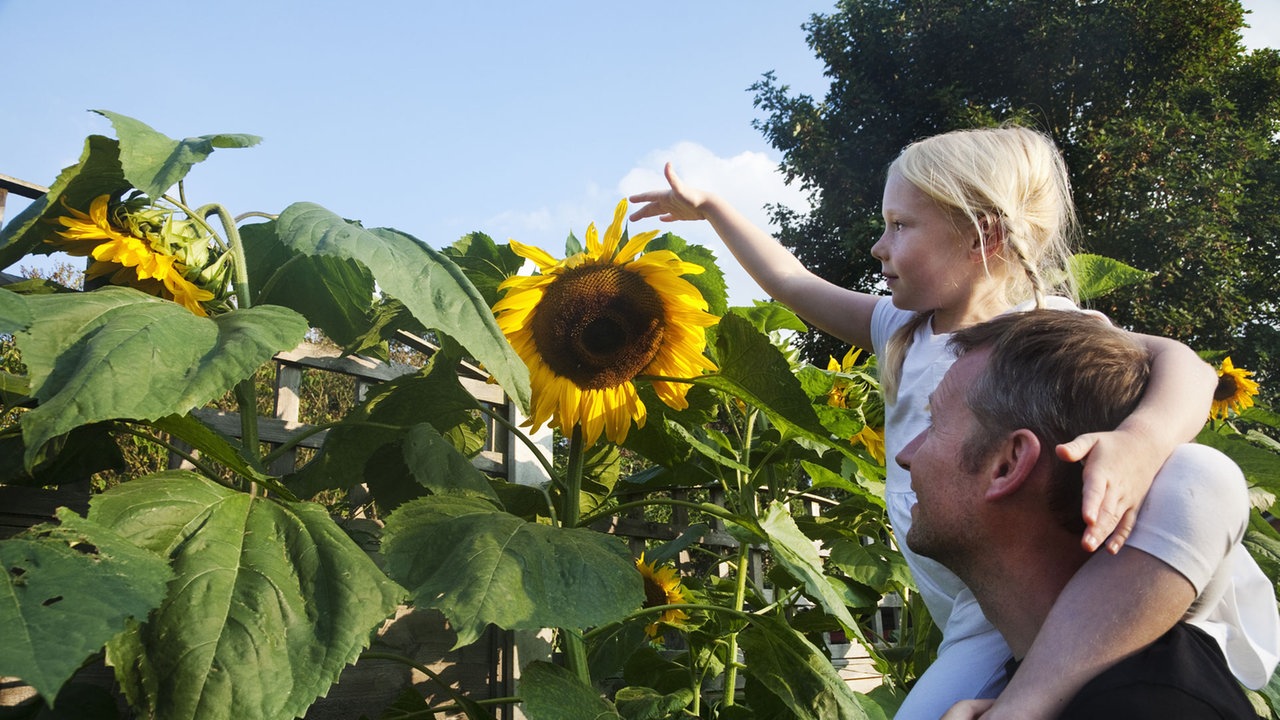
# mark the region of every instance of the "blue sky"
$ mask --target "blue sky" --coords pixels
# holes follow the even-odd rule
[[[253,210],[277,212],[293,201],[312,201],[371,226],[393,226],[440,248],[470,230],[483,230],[500,242],[513,238],[559,253],[569,230],[581,235],[589,221],[606,224],[619,197],[659,185],[662,163],[672,159],[688,181],[723,194],[762,224],[767,201],[802,207],[803,195],[783,184],[775,169],[780,157],[750,125],[760,115],[747,88],[770,69],[795,91],[821,96],[826,82],[800,27],[812,13],[832,11],[835,0],[694,0],[683,3],[622,4],[593,0],[501,1],[373,0],[361,4],[323,0],[221,0],[217,2],[49,0],[0,0],[0,45],[10,60],[0,118],[0,173],[46,186],[78,157],[86,134],[114,134],[107,120],[86,110],[100,108],[130,115],[175,138],[232,131],[260,135],[265,141],[254,149],[218,151],[188,175],[186,193],[193,203],[221,202],[235,214]],[[1244,38],[1250,47],[1280,46],[1280,1],[1246,0],[1252,26]],[[733,303],[744,303],[762,293],[724,258]],[[703,223],[682,223],[671,229],[724,255],[721,246]],[[10,195],[4,217],[15,216],[27,202]]]

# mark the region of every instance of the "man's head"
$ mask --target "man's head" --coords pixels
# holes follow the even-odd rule
[[[950,343],[959,357],[930,398],[931,427],[905,447],[897,460],[910,469],[919,501],[907,543],[916,551],[930,556],[963,550],[958,546],[969,533],[970,514],[1022,487],[1022,482],[1034,472],[1045,473],[1043,508],[1065,531],[1082,532],[1080,465],[1057,460],[1053,448],[1084,433],[1112,430],[1136,407],[1149,377],[1150,355],[1127,334],[1092,316],[1073,311],[1039,310],[1010,314],[955,332]]]

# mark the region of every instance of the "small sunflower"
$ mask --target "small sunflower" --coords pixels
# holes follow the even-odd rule
[[[645,563],[643,552],[636,562],[636,567],[644,579],[645,601],[643,607],[647,608],[686,603],[687,601],[678,573],[674,567],[668,566],[657,568],[655,564]],[[645,630],[647,637],[656,638],[659,634],[659,624],[677,624],[689,619],[688,614],[677,608],[671,608],[663,611],[655,621],[646,626]]]
[[[70,255],[93,257],[95,261],[86,272],[86,278],[108,276],[112,284],[126,284],[154,295],[171,299],[197,315],[208,315],[201,303],[213,299],[215,295],[184,278],[186,268],[175,256],[155,250],[148,242],[113,226],[108,215],[109,196],[103,194],[92,201],[87,214],[67,206],[71,216],[61,216],[56,219],[65,228],[56,232],[63,240],[49,242]]]
[[[847,373],[852,369],[861,353],[860,349],[851,347],[840,362],[829,356],[829,362],[827,368],[828,372]],[[847,399],[850,386],[848,381],[836,380],[828,394],[828,405],[833,407],[848,408]]]
[[[633,381],[639,374],[686,379],[716,368],[703,354],[706,345],[705,328],[717,323],[701,293],[681,275],[702,273],[702,266],[683,261],[670,250],[641,253],[657,231],[638,234],[620,247],[627,200],[618,204],[602,243],[593,223],[586,228],[586,250],[558,261],[541,249],[510,240],[512,251],[538,265],[539,275],[510,277],[499,286],[506,295],[493,306],[499,326],[530,370],[533,397],[530,424],[535,429],[545,424],[565,432],[580,424],[586,444],[593,444],[603,432],[612,442],[623,443],[633,422],[642,427],[647,414]],[[652,386],[662,402],[678,410],[687,407],[688,384],[654,380]]]
[[[1219,378],[1217,387],[1214,393],[1210,416],[1212,419],[1225,420],[1230,410],[1237,413],[1254,405],[1253,396],[1258,395],[1259,385],[1248,377],[1254,372],[1234,367],[1230,357],[1226,357],[1218,371]]]

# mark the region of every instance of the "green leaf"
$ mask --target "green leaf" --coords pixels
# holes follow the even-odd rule
[[[27,307],[25,300],[22,296],[4,289],[0,289],[0,334],[10,334],[28,328],[32,321],[31,313]]]
[[[120,146],[120,160],[125,176],[132,185],[152,199],[158,199],[171,187],[181,180],[194,164],[203,161],[217,148],[239,148],[250,147],[262,141],[260,137],[243,134],[224,134],[208,135],[176,141],[162,134],[136,119],[105,110],[94,110],[99,114],[109,119],[116,131]]]
[[[132,188],[125,179],[120,163],[118,142],[113,139],[95,135],[88,137],[79,162],[61,172],[46,194],[33,201],[21,212],[0,229],[0,268],[12,265],[29,253],[46,254],[54,251],[52,247],[44,244],[44,240],[55,238],[55,234],[62,226],[55,221],[57,217],[69,214],[63,203],[86,212],[94,198],[104,195],[118,198]]]
[[[281,244],[276,234],[276,223],[272,221],[243,226],[239,230],[245,251],[249,277],[256,292],[252,305],[271,304],[290,308],[304,315],[311,325],[324,331],[325,335],[348,350],[371,327],[376,287],[369,270],[352,260],[331,257],[303,255]]]
[[[519,271],[525,260],[513,252],[508,244],[498,246],[488,235],[478,232],[473,232],[462,237],[443,252],[458,265],[481,294],[490,308],[502,297],[497,287],[502,282]]]
[[[21,418],[27,449],[23,460],[29,468],[44,443],[79,426],[103,420],[123,418],[153,420],[171,414],[182,414],[223,394],[278,352],[295,347],[308,329],[303,318],[284,308],[264,306],[234,311],[213,319],[197,317],[179,305],[126,288],[108,287],[92,292],[27,297],[34,319],[31,329],[15,336],[29,370],[32,393],[41,403]]]
[[[243,445],[232,441],[190,415],[170,415],[149,423],[154,427],[167,433],[181,440],[199,452],[201,456],[213,459],[245,478],[255,481],[261,481],[267,477],[253,466],[246,459]]]
[[[321,505],[256,498],[223,487],[192,473],[172,471],[125,483],[91,500],[90,519],[113,528],[138,545],[169,557],[176,576],[162,605],[145,624],[117,638],[108,646],[108,659],[131,702],[155,717],[205,720],[300,717],[369,643],[371,631],[393,611],[404,594],[334,522]]]
[[[381,384],[372,390],[364,403],[349,413],[329,431],[319,456],[285,481],[288,487],[300,497],[309,497],[322,490],[346,488],[368,481],[371,490],[387,510],[423,492],[424,487],[407,464],[402,444],[408,432],[423,422],[429,423],[461,453],[469,456],[480,450],[484,423],[478,416],[478,403],[460,384],[452,363],[444,354],[438,352],[420,374],[401,377]]]
[[[673,693],[663,694],[650,688],[640,687],[625,687],[617,691],[614,699],[619,713],[628,720],[667,720],[691,704],[696,695],[691,688],[684,688]]]
[[[857,624],[845,605],[839,593],[833,589],[823,569],[823,561],[812,541],[800,531],[785,504],[773,501],[760,518],[760,526],[767,538],[774,560],[804,584],[806,594],[820,603],[827,612],[835,617],[852,632],[857,632]]]
[[[111,637],[124,630],[128,618],[142,619],[162,602],[171,573],[163,558],[134,546],[110,529],[86,520],[63,507],[58,512],[59,525],[41,525],[11,539],[0,541],[0,563],[6,581],[0,606],[0,628],[4,628],[5,641],[0,644],[0,675],[21,677],[52,704],[62,686],[89,655],[99,650]]]
[[[746,319],[730,314],[721,319],[716,339],[716,358],[721,372],[692,379],[695,384],[714,388],[739,398],[760,409],[780,428],[827,446],[835,445],[815,412],[811,402],[780,351]]]
[[[419,423],[406,431],[403,447],[405,463],[419,483],[436,494],[453,494],[484,498],[497,501],[498,497],[490,485],[486,475],[480,471],[429,423]]]
[[[766,334],[775,332],[786,331],[801,333],[807,332],[808,328],[802,320],[791,310],[777,301],[764,301],[756,300],[752,306],[741,306],[733,308],[733,314],[746,319],[761,332]]]
[[[370,270],[384,292],[400,300],[419,321],[451,336],[465,347],[493,376],[519,406],[526,412],[529,406],[529,381],[527,369],[498,328],[488,304],[455,263],[411,236],[388,229],[365,230],[314,204],[298,203],[286,208],[279,218],[277,232],[285,245],[305,255],[329,256],[354,260]]]
[[[506,629],[535,629],[545,627],[584,628],[611,622],[638,608],[643,600],[642,580],[624,546],[619,539],[586,529],[567,529],[527,522],[478,499],[453,496],[431,496],[406,503],[387,519],[383,547],[389,574],[412,591],[415,606],[440,608],[458,634],[457,647],[474,642],[489,622]]]
[[[1095,299],[1121,287],[1147,281],[1154,277],[1153,273],[1143,271],[1109,257],[1085,253],[1072,255],[1070,267],[1077,283],[1079,296],[1083,300]]]
[[[884,714],[874,702],[850,690],[822,652],[784,622],[773,617],[761,616],[739,635],[739,642],[745,657],[745,671],[781,700],[798,720],[884,720]]]
[[[124,470],[125,461],[119,446],[110,432],[110,424],[102,423],[79,427],[49,442],[36,454],[33,467],[29,469],[24,465],[25,446],[18,428],[11,428],[0,434],[0,483],[36,487],[50,486],[85,480],[95,473],[107,470]]]
[[[623,720],[621,716],[611,703],[603,699],[595,689],[584,684],[568,670],[546,662],[538,661],[523,667],[519,685],[519,692],[524,701],[522,706],[525,716],[530,720]]]
[[[861,541],[849,540],[840,540],[832,544],[829,562],[854,580],[871,587],[880,592],[886,592],[895,587],[911,587],[910,571],[900,553],[877,541],[864,545]]]

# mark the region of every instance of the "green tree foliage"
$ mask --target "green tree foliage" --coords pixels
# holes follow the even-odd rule
[[[885,168],[901,148],[912,140],[957,128],[1015,120],[1047,130],[1063,149],[1071,170],[1082,228],[1081,248],[1157,273],[1150,282],[1122,289],[1094,303],[1124,326],[1179,338],[1198,349],[1230,350],[1238,362],[1275,376],[1280,355],[1276,277],[1280,268],[1280,215],[1275,200],[1280,194],[1280,54],[1273,50],[1245,51],[1239,37],[1246,15],[1237,0],[1103,0],[844,0],[833,14],[814,16],[806,26],[810,45],[825,64],[832,83],[824,99],[794,94],[771,73],[753,87],[757,105],[767,113],[756,125],[784,156],[783,171],[814,195],[814,209],[806,215],[775,207],[781,241],[819,274],[844,286],[876,292],[879,264],[867,252],[880,232],[878,213]],[[826,357],[835,347],[829,339],[814,336],[806,344],[809,358]]]

